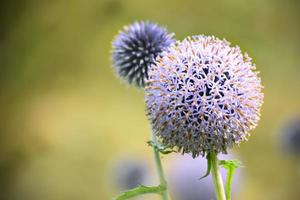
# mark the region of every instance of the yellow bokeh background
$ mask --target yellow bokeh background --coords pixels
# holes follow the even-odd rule
[[[145,144],[149,137],[149,126],[145,114],[143,91],[127,85],[115,76],[111,67],[110,56],[111,41],[123,26],[137,20],[150,20],[166,26],[170,32],[176,33],[176,38],[180,40],[190,35],[200,34],[213,35],[231,41],[233,45],[238,45],[252,57],[258,68],[264,86],[265,100],[262,111],[262,117],[258,127],[253,131],[249,141],[234,149],[244,163],[245,184],[239,195],[240,200],[267,200],[300,199],[300,190],[299,161],[288,157],[281,152],[279,131],[281,123],[287,118],[300,112],[300,55],[300,2],[296,0],[213,0],[209,1],[191,0],[179,1],[163,0],[81,0],[7,1],[1,6],[0,57],[0,103],[1,107],[0,118],[0,199],[27,200],[64,200],[73,199],[101,200],[111,199],[118,192],[111,186],[108,174],[111,162],[119,155],[132,154],[142,157],[153,167],[152,150]],[[163,162],[168,166],[168,157],[164,156]],[[155,195],[144,198],[155,199]]]

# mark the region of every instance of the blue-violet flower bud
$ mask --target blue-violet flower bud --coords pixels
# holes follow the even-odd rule
[[[149,22],[136,22],[128,26],[125,26],[121,32],[117,35],[113,42],[112,47],[112,59],[113,65],[118,75],[126,80],[130,84],[134,84],[139,87],[143,88],[145,86],[145,82],[148,78],[148,68],[154,63],[155,59],[159,54],[173,43],[174,41],[172,38],[174,34],[169,34],[165,28],[157,25],[157,24]]]

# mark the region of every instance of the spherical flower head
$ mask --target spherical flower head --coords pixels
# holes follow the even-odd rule
[[[238,47],[231,47],[229,42],[210,36],[205,36],[201,35],[187,38],[173,45],[159,57],[149,71],[149,79],[147,83],[145,98],[148,117],[153,127],[154,132],[158,135],[164,145],[171,147],[176,147],[183,153],[191,153],[194,158],[199,155],[203,156],[210,152],[221,153],[226,153],[228,148],[247,139],[250,130],[257,126],[260,116],[260,109],[263,101],[262,86],[255,68],[247,54],[243,54]]]
[[[172,38],[174,34],[169,34],[165,28],[157,25],[157,24],[149,22],[136,22],[128,26],[125,26],[122,31],[118,34],[113,42],[112,46],[112,59],[113,65],[118,75],[126,80],[130,84],[134,84],[139,87],[144,88],[145,82],[148,78],[148,69],[154,62],[157,56],[174,42]]]
[[[125,190],[132,189],[142,184],[147,184],[149,177],[148,178],[149,170],[146,164],[142,159],[138,159],[131,157],[125,157],[114,163],[114,165],[110,167],[112,168],[111,175],[113,185],[119,190]]]
[[[291,155],[300,156],[300,115],[286,121],[281,129],[281,144],[285,152]]]

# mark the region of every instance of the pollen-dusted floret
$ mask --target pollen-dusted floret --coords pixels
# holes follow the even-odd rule
[[[210,36],[205,36],[201,35],[187,38],[173,45],[159,57],[149,71],[149,79],[145,89],[146,93],[145,98],[148,117],[152,125],[154,131],[159,137],[164,145],[171,147],[175,147],[183,153],[191,153],[193,157],[200,155],[204,155],[210,152],[222,153],[226,153],[228,148],[247,139],[250,130],[256,127],[260,117],[260,109],[263,102],[262,85],[254,64],[252,64],[250,59],[247,54],[243,54],[238,47],[231,47],[229,42]]]
[[[157,25],[157,24],[149,22],[136,22],[128,26],[125,26],[122,31],[118,34],[113,42],[112,46],[112,59],[113,65],[118,75],[123,78],[129,83],[132,83],[139,87],[145,87],[145,82],[148,78],[148,69],[154,62],[156,57],[164,50],[171,45],[174,41],[172,38],[174,34],[169,34],[165,28]]]

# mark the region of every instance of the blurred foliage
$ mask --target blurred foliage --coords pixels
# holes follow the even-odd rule
[[[64,0],[26,0],[14,1],[3,0],[0,9],[0,64],[1,68],[0,79],[0,135],[0,199],[20,199],[24,200],[109,199],[117,193],[111,186],[106,175],[113,157],[121,153],[135,152],[150,160],[152,155],[147,145],[149,126],[144,113],[143,92],[123,85],[115,77],[110,66],[110,47],[112,38],[122,26],[136,20],[148,19],[168,26],[169,30],[176,33],[178,40],[193,34],[212,34],[238,45],[252,57],[261,73],[262,80],[265,87],[265,101],[259,126],[253,133],[248,143],[243,143],[238,151],[246,168],[247,183],[240,196],[243,200],[263,200],[300,199],[299,182],[299,162],[286,158],[278,147],[278,127],[283,118],[300,111],[300,78],[299,54],[300,46],[300,3],[296,0],[213,0],[209,1],[189,0],[182,1],[138,0]],[[163,162],[169,163],[166,155]]]

